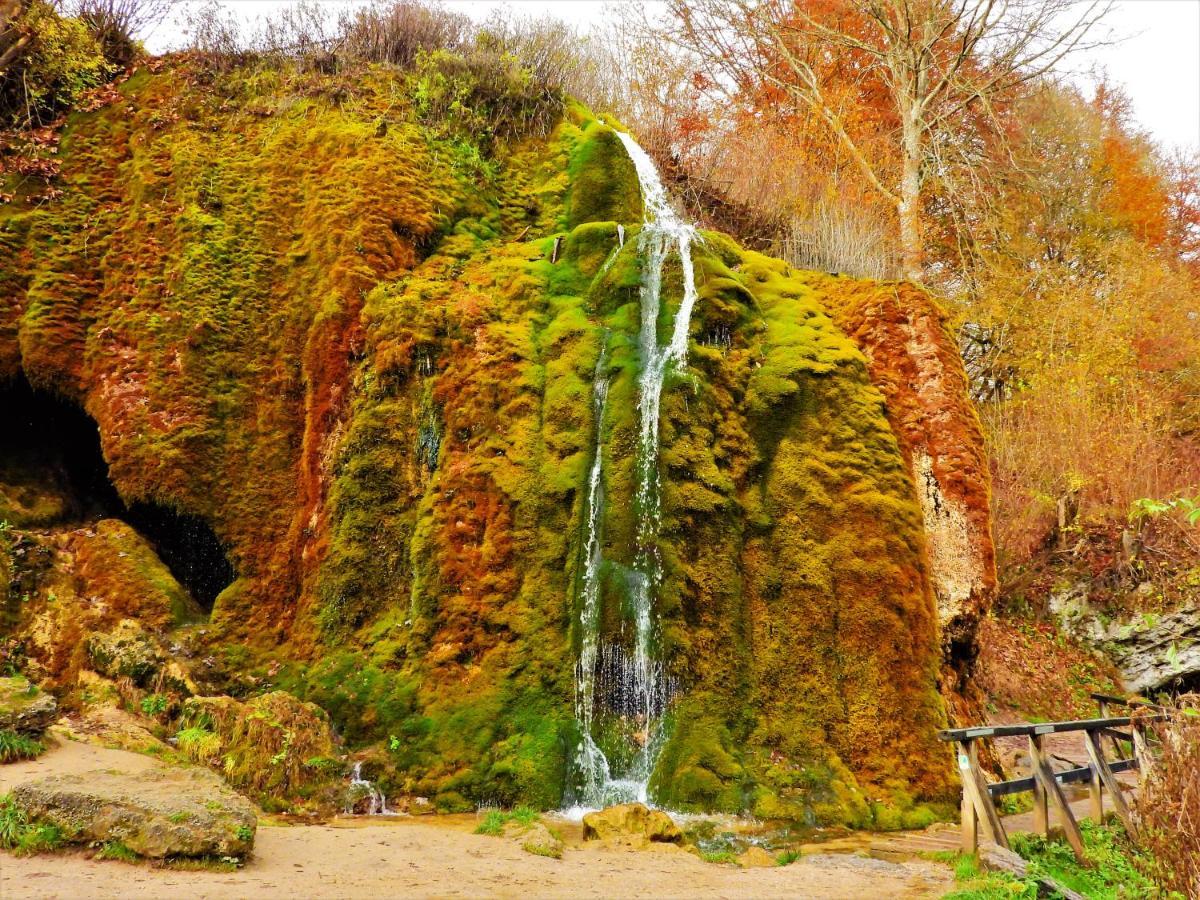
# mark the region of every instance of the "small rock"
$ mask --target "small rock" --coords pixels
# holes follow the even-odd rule
[[[155,858],[219,856],[244,857],[252,850],[256,825],[254,806],[227,787],[217,775],[202,769],[159,769],[129,774],[104,769],[78,774],[51,776],[16,786],[11,793],[16,804],[31,820],[58,826],[69,841],[83,843],[118,841],[140,856]]]
[[[545,824],[539,821],[527,826],[521,826],[516,823],[512,822],[505,826],[504,835],[514,840],[522,849],[531,854],[559,859],[563,856],[564,843],[554,835]]]
[[[57,706],[55,698],[50,694],[41,690],[22,676],[0,678],[0,730],[13,731],[35,736],[41,734],[57,718]]]
[[[738,864],[743,868],[766,867],[775,867],[778,863],[776,858],[763,848],[756,845],[752,845],[743,853],[737,859]]]
[[[652,810],[639,802],[614,806],[585,815],[583,821],[584,840],[597,840],[634,846],[643,846],[653,843],[664,843],[681,844],[684,835],[667,814],[659,810]]]

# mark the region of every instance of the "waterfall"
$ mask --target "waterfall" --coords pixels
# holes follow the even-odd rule
[[[354,762],[348,791],[345,812],[348,816],[356,813],[357,808],[361,805],[365,805],[364,815],[394,815],[386,806],[386,799],[381,791],[370,781],[362,777],[362,762]]]
[[[672,690],[656,651],[654,599],[662,575],[657,542],[661,516],[658,470],[660,401],[664,380],[671,368],[685,363],[690,319],[697,296],[691,248],[696,237],[695,226],[683,221],[672,206],[652,160],[628,134],[616,132],[637,171],[646,217],[637,242],[643,268],[640,293],[641,315],[639,338],[641,369],[638,382],[639,435],[636,464],[636,547],[632,567],[624,570],[633,628],[632,655],[621,645],[600,643],[602,554],[604,422],[608,391],[607,358],[602,350],[593,385],[596,444],[588,482],[584,560],[579,619],[581,645],[576,670],[576,715],[581,734],[576,760],[578,779],[576,802],[591,807],[630,801],[649,802],[648,785],[664,737],[663,718]],[[595,739],[597,695],[633,731],[626,736],[636,749],[628,760],[612,764]],[[660,347],[658,333],[664,267],[672,252],[679,258],[683,276],[683,293],[668,341]],[[624,228],[618,227],[618,244],[601,269],[602,276],[624,243]]]

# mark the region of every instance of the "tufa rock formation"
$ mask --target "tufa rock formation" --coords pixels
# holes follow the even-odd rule
[[[862,825],[927,812],[955,795],[952,764],[935,731],[944,726],[943,647],[967,646],[994,584],[983,451],[959,361],[936,305],[917,289],[801,273],[712,231],[699,234],[692,251],[697,291],[686,368],[667,373],[658,421],[661,518],[651,546],[636,527],[642,200],[637,175],[614,130],[582,107],[510,84],[499,94],[436,55],[408,73],[379,67],[340,76],[291,70],[196,72],[182,59],[128,78],[115,104],[72,116],[61,139],[62,196],[48,204],[0,206],[0,383],[37,428],[14,433],[0,481],[17,514],[0,540],[8,634],[37,678],[70,692],[85,664],[124,674],[113,641],[131,641],[134,619],[190,674],[168,690],[251,695],[279,687],[324,710],[348,747],[387,753],[381,786],[456,811],[484,802],[557,807],[572,794],[579,734],[574,697],[588,474],[599,431],[605,438],[601,630],[609,647],[628,647],[627,572],[638,553],[655,554],[655,654],[675,690],[649,789],[669,806]],[[473,112],[478,128],[441,114],[424,91],[435,73]],[[667,261],[661,333],[679,301],[682,273]],[[222,746],[250,732],[211,720]],[[602,418],[591,400],[598,375],[609,385]],[[612,705],[634,742],[640,723]]]

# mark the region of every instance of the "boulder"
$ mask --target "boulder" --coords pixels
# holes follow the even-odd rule
[[[1113,620],[1089,603],[1087,585],[1081,584],[1049,597],[1049,607],[1064,631],[1107,655],[1120,670],[1126,690],[1138,694],[1160,689],[1180,680],[1200,674],[1200,607],[1189,605],[1167,612],[1150,612]]]
[[[281,799],[309,793],[315,785],[336,779],[340,785],[343,767],[335,762],[342,756],[342,747],[326,712],[315,704],[301,700],[284,691],[274,691],[245,701],[225,696],[189,698],[183,705],[182,724],[189,731],[212,735],[211,739],[194,744],[181,738],[179,748],[197,762],[219,761],[223,774],[234,787],[265,794]]]
[[[113,679],[125,677],[142,686],[147,686],[163,662],[162,654],[152,638],[137,621],[130,619],[121,620],[110,632],[90,634],[85,643],[85,651],[91,667],[100,674]]]
[[[11,791],[14,802],[31,820],[57,826],[69,841],[84,843],[119,842],[141,856],[159,859],[177,857],[245,857],[252,851],[257,817],[253,805],[227,787],[217,775],[202,769],[159,768],[131,775],[107,769],[68,775],[55,775],[19,785]]]
[[[57,706],[55,698],[50,694],[40,689],[22,676],[0,678],[0,731],[13,731],[31,735],[41,734],[57,717]]]
[[[643,846],[653,843],[681,844],[683,840],[683,833],[665,812],[650,809],[641,803],[630,803],[615,806],[585,815],[583,819],[583,836],[585,840],[599,840],[608,843]]]

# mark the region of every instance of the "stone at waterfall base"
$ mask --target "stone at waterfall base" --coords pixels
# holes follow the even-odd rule
[[[101,769],[80,774],[51,776],[16,786],[12,792],[14,803],[33,821],[56,825],[70,843],[119,843],[141,856],[158,859],[181,857],[246,857],[252,850],[257,821],[254,806],[227,787],[217,775],[202,769],[162,769],[130,774]]]
[[[511,822],[506,825],[503,832],[504,837],[509,838],[527,852],[535,855],[559,859],[563,856],[564,843],[551,832],[549,828],[542,822],[538,821],[526,826]]]
[[[652,810],[640,803],[631,803],[611,807],[585,815],[583,819],[583,840],[598,840],[607,844],[635,847],[646,847],[652,844],[682,844],[683,833],[667,814],[659,810]]]
[[[737,864],[743,868],[776,867],[779,863],[776,858],[761,846],[752,845],[737,858]]]

